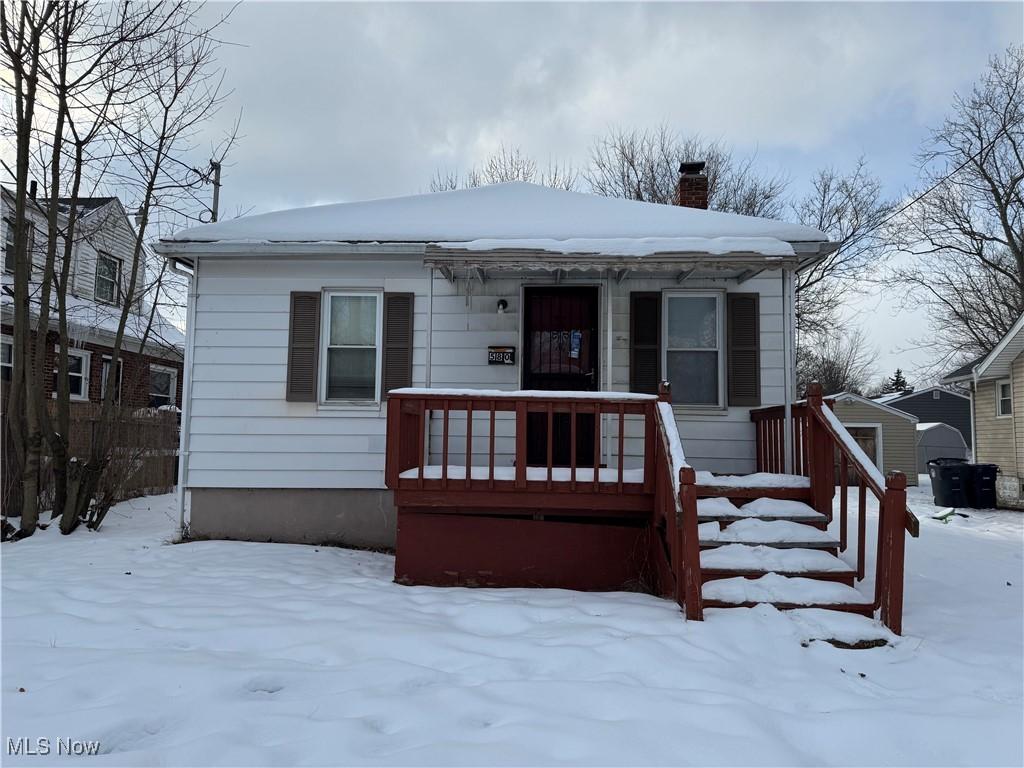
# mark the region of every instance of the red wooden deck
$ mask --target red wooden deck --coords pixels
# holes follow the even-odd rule
[[[758,574],[741,569],[701,575],[697,498],[723,495],[738,505],[764,496],[802,500],[830,517],[835,489],[833,453],[840,452],[841,540],[833,549],[847,549],[845,492],[851,464],[861,478],[857,544],[858,579],[864,579],[864,499],[869,491],[879,499],[882,510],[874,607],[894,632],[901,629],[904,526],[917,533],[905,502],[905,479],[895,472],[882,488],[861,468],[845,440],[825,416],[819,390],[794,412],[793,470],[810,478],[809,488],[697,487],[693,468],[672,466],[671,444],[677,438],[674,417],[664,419],[657,397],[607,393],[490,393],[399,390],[390,394],[388,409],[386,485],[394,491],[398,525],[395,579],[401,583],[439,586],[556,587],[583,590],[638,590],[675,599],[690,619],[702,618],[702,582],[732,577],[755,578]],[[781,472],[784,465],[783,410],[768,408],[753,412],[758,439],[758,471]],[[547,460],[542,466],[527,466],[527,429],[546,422]],[[569,466],[555,466],[554,419],[570,420]],[[582,422],[594,430],[593,441],[577,441],[577,426]],[[577,456],[577,443],[594,445],[593,455]],[[833,574],[810,574],[823,580],[844,581]]]

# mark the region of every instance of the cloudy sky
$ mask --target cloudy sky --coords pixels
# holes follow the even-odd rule
[[[648,127],[661,124],[725,141],[741,153],[755,153],[764,171],[788,173],[793,193],[800,193],[814,169],[829,165],[847,167],[863,154],[894,197],[915,186],[914,152],[929,129],[941,120],[955,92],[969,88],[992,54],[1021,39],[1024,20],[1021,3],[802,4],[436,4],[248,3],[237,8],[222,35],[232,42],[220,55],[232,93],[220,118],[225,127],[242,112],[242,139],[225,170],[221,209],[226,215],[425,191],[436,169],[465,170],[501,145],[520,146],[544,165],[549,159],[584,164],[593,139],[611,126]],[[874,296],[850,308],[850,314],[866,326],[881,355],[880,368],[922,361],[922,353],[905,352],[914,336],[924,331],[923,317],[897,313],[893,299]]]

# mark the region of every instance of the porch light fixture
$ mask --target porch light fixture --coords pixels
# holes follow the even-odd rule
[[[504,314],[508,306],[508,302],[504,299],[499,299],[497,303],[497,314]]]

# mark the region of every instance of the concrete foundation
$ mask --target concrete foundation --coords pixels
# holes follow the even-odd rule
[[[996,484],[997,508],[1003,508],[1024,510],[1024,492],[1020,478],[1003,474],[997,475]]]
[[[331,544],[357,547],[394,548],[396,538],[396,514],[391,491],[372,489],[255,489],[195,488],[190,490],[191,501],[190,532],[192,536],[206,538],[312,544]]]

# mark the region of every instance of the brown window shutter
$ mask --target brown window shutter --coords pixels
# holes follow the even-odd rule
[[[757,406],[761,405],[760,390],[760,343],[759,320],[759,295],[755,293],[727,293],[727,365],[728,405],[733,406]]]
[[[392,389],[411,386],[412,381],[414,315],[414,293],[385,293],[383,311],[383,332],[382,391],[384,395]]]
[[[304,292],[296,291],[290,293],[290,313],[286,400],[296,402],[316,402],[318,386],[318,359],[320,335],[320,318],[321,296],[320,292]]]
[[[661,367],[661,307],[662,297],[660,292],[630,292],[630,391],[638,393],[657,394]]]

